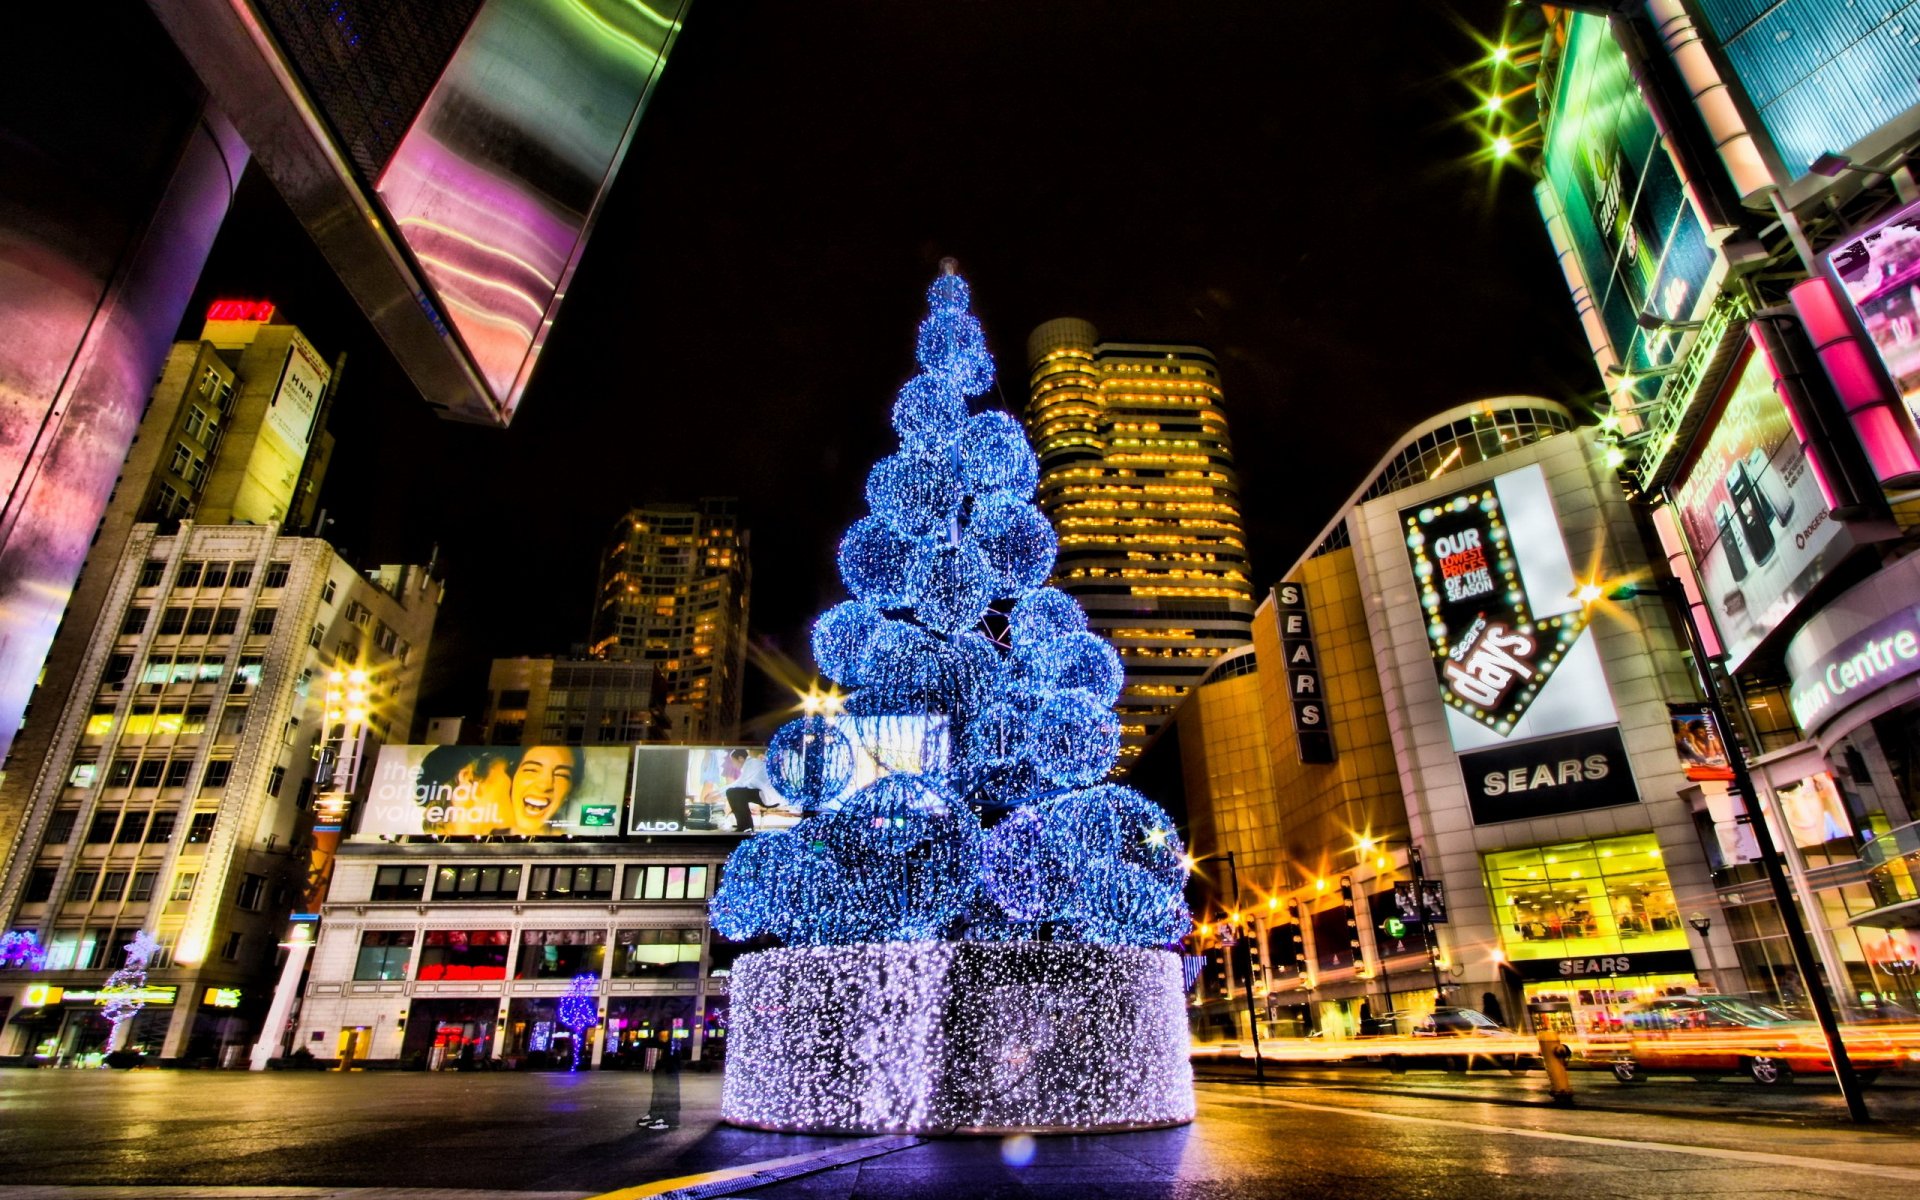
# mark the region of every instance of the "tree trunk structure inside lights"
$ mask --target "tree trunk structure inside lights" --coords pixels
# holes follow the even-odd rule
[[[971,412],[968,401],[991,388],[995,371],[965,283],[949,264],[931,288],[916,348],[922,372],[901,389],[892,414],[901,447],[874,467],[865,490],[870,510],[842,539],[838,564],[852,598],[821,616],[812,644],[820,672],[847,690],[843,716],[817,706],[776,733],[767,753],[770,783],[808,815],[790,830],[752,835],[731,857],[710,914],[714,929],[731,940],[774,939],[787,947],[741,956],[732,973],[724,1118],[739,1125],[795,1131],[1054,1131],[1128,1129],[1188,1122],[1194,1109],[1179,961],[1168,949],[1189,931],[1182,849],[1164,810],[1131,788],[1102,783],[1119,757],[1120,660],[1070,595],[1044,587],[1057,553],[1053,530],[1033,503],[1038,463],[1018,422],[1002,411]],[[882,768],[879,777],[857,786],[853,742]]]

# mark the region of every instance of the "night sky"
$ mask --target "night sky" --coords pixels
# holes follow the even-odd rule
[[[912,337],[940,258],[958,258],[1000,366],[1004,404],[1021,411],[1028,330],[1057,315],[1087,318],[1110,340],[1201,343],[1219,355],[1243,489],[1256,586],[1264,592],[1407,425],[1468,399],[1525,392],[1580,404],[1597,386],[1523,172],[1491,168],[1468,111],[1485,35],[1519,12],[1495,0],[1392,4],[1000,2],[697,0],[590,243],[512,428],[503,432],[442,422],[417,397],[265,179],[249,170],[182,333],[215,296],[270,298],[328,354],[349,354],[330,427],[341,441],[322,500],[335,522],[327,534],[355,564],[425,560],[437,545],[448,588],[419,713],[478,717],[489,657],[563,652],[585,639],[600,549],[616,518],[635,502],[740,495],[752,530],[754,639],[803,662],[810,617],[842,596],[832,557],[841,529],[862,514],[865,470],[894,445],[887,415],[895,388],[914,372]],[[752,668],[745,717],[791,701]]]

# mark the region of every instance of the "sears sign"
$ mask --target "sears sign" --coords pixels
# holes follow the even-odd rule
[[[1474,821],[1485,824],[1634,803],[1638,798],[1629,770],[1626,752],[1618,727],[1600,729],[1518,743],[1460,755]]]

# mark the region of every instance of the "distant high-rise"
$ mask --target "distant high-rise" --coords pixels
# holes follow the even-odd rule
[[[1030,395],[1025,421],[1042,465],[1038,502],[1053,523],[1061,543],[1053,582],[1078,598],[1095,630],[1112,641],[1126,667],[1127,684],[1117,707],[1123,728],[1123,769],[1220,653],[1248,644],[1254,607],[1238,493],[1216,358],[1201,347],[1101,342],[1092,324],[1065,317],[1038,326],[1029,337]]]
[[[604,554],[591,631],[591,652],[595,657],[651,663],[657,668],[665,704],[668,740],[698,742],[731,741],[736,735],[740,713],[749,603],[748,532],[740,524],[736,499],[704,498],[696,503],[661,503],[635,508],[617,521]]]

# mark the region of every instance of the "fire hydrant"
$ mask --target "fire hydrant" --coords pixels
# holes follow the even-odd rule
[[[1571,1105],[1575,1101],[1568,1066],[1572,1056],[1571,1050],[1561,1041],[1557,1033],[1549,1029],[1543,1029],[1538,1033],[1542,1066],[1549,1080],[1549,1092],[1554,1104]]]

